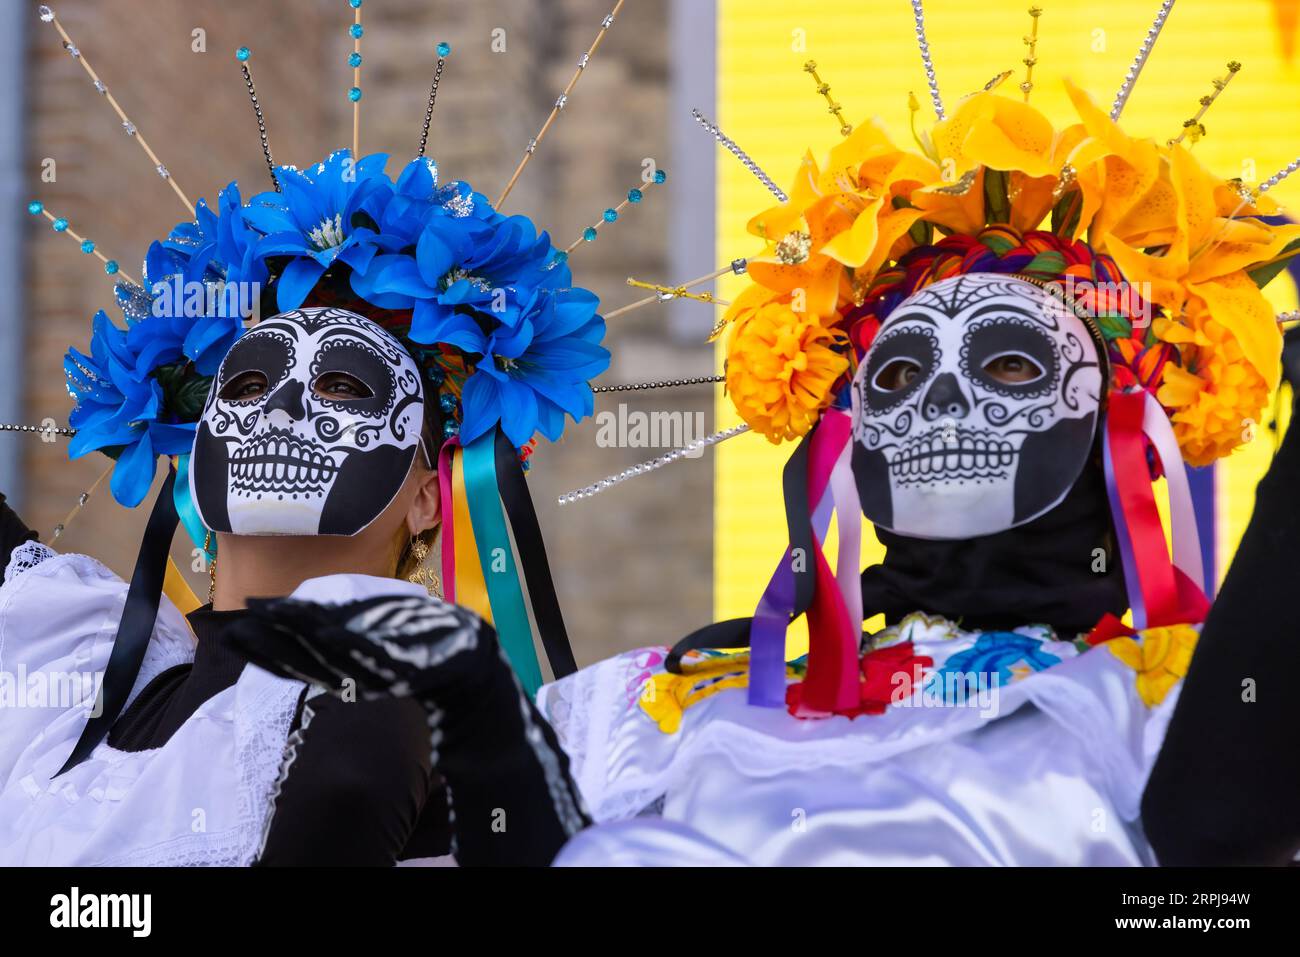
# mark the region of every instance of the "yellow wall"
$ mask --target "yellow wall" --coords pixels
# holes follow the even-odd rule
[[[838,128],[801,65],[812,58],[852,124],[874,114],[882,118],[900,144],[909,143],[907,95],[915,90],[933,121],[913,31],[910,4],[902,0],[719,0],[716,121],[784,188],[806,148],[821,158],[839,138]],[[1300,154],[1300,62],[1285,55],[1299,29],[1286,23],[1300,5],[1293,0],[1184,0],[1175,7],[1123,115],[1124,128],[1138,135],[1172,138],[1231,58],[1245,66],[1204,120],[1209,136],[1194,148],[1203,161],[1219,173],[1259,182]],[[779,470],[792,449],[747,434],[718,446],[716,461],[715,564],[715,618],[750,615],[786,540]],[[1059,79],[1068,75],[1108,106],[1159,4],[1152,0],[1045,0],[1040,26],[1033,102],[1052,116],[1071,116]],[[1029,20],[1026,0],[927,0],[928,33],[940,85],[948,108],[1002,71],[1014,68],[1019,83]],[[718,263],[757,251],[743,227],[750,216],[774,202],[768,192],[729,154],[719,149],[717,161]],[[1221,556],[1237,544],[1250,513],[1253,490],[1273,451],[1273,434],[1261,426],[1258,439],[1232,456],[1219,467],[1218,542]],[[1268,287],[1278,309],[1296,307],[1296,289],[1285,276]],[[1300,178],[1271,194],[1283,202],[1300,202]],[[727,398],[719,397],[719,429],[739,422]],[[864,545],[864,565],[879,559],[880,549],[868,531]],[[728,276],[719,292],[725,299],[739,291],[743,280]]]

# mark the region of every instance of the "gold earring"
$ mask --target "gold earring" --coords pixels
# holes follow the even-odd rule
[[[205,535],[205,539],[203,548],[205,555],[205,560],[208,564],[209,576],[209,581],[208,604],[214,603],[215,596],[216,568],[217,561],[216,556],[212,554],[210,546],[212,537],[212,533],[209,529]]]
[[[413,583],[423,585],[430,595],[441,596],[440,583],[439,577],[423,565],[430,553],[430,547],[420,537],[412,537],[410,544],[410,551],[416,562],[416,566],[407,579]]]

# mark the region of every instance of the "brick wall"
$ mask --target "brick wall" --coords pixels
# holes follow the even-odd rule
[[[344,0],[63,2],[55,8],[70,34],[191,199],[209,197],[235,178],[246,196],[268,185],[255,124],[232,50],[247,44],[276,162],[306,165],[351,142],[348,8]],[[463,178],[495,198],[611,6],[610,0],[476,1],[368,0],[364,9],[362,151],[391,153],[390,172],[415,153],[439,39],[455,48],[443,76],[428,149],[446,177]],[[669,641],[708,621],[711,613],[712,467],[709,458],[687,461],[578,505],[557,507],[555,496],[659,453],[654,449],[598,448],[593,421],[570,427],[560,445],[539,449],[530,479],[580,662],[640,644]],[[504,208],[530,214],[566,245],[638,181],[643,158],[652,157],[670,172],[670,182],[573,256],[574,277],[613,308],[639,297],[622,282],[629,275],[671,282],[666,248],[674,197],[668,126],[670,65],[665,2],[629,3]],[[185,212],[49,27],[32,16],[29,28],[29,191],[138,278],[143,251]],[[85,348],[92,314],[101,307],[120,320],[99,263],[39,220],[27,223],[26,420],[64,419],[69,408],[60,359],[70,343]],[[607,381],[627,382],[711,372],[710,350],[668,340],[663,311],[652,308],[612,321],[607,343],[617,356]],[[27,520],[47,533],[105,467],[100,455],[69,464],[63,443],[23,443]],[[127,512],[110,500],[106,483],[64,535],[62,548],[95,554],[124,576],[130,573],[148,506]],[[711,389],[629,395],[628,409],[698,412],[711,430]],[[55,182],[39,181],[44,159],[57,163]],[[195,29],[205,30],[206,53],[193,50]],[[187,565],[188,549],[179,535],[175,555]],[[620,399],[598,399],[597,408],[615,410]],[[491,50],[495,29],[504,40],[504,53]]]

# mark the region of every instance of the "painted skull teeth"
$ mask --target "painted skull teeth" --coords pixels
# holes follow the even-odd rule
[[[290,433],[280,432],[259,437],[253,444],[239,448],[230,460],[231,488],[237,491],[264,491],[271,490],[293,492],[321,491],[322,483],[331,482],[339,470],[331,458],[317,451]]]
[[[902,447],[890,462],[890,475],[905,482],[909,477],[925,476],[929,481],[939,481],[950,478],[1006,476],[1006,468],[1012,465],[1019,451],[1013,443],[964,430],[949,432],[941,430],[924,435]]]

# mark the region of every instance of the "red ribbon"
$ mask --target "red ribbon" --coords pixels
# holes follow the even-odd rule
[[[814,531],[814,554],[806,558],[815,562],[815,590],[813,602],[807,612],[809,631],[808,667],[803,684],[801,702],[805,711],[829,713],[857,707],[859,702],[859,670],[858,649],[861,633],[861,622],[851,622],[837,583]],[[851,424],[849,416],[841,412],[826,412],[814,441],[809,467],[809,513],[815,512],[843,447],[850,438]]]
[[[1208,609],[1208,601],[1199,585],[1193,582],[1173,564],[1151,484],[1143,425],[1146,396],[1142,391],[1112,393],[1109,398],[1108,425],[1106,435],[1122,514],[1116,516],[1119,535],[1127,533],[1131,547],[1132,578],[1139,583],[1142,604],[1146,612],[1146,628],[1202,621]]]

